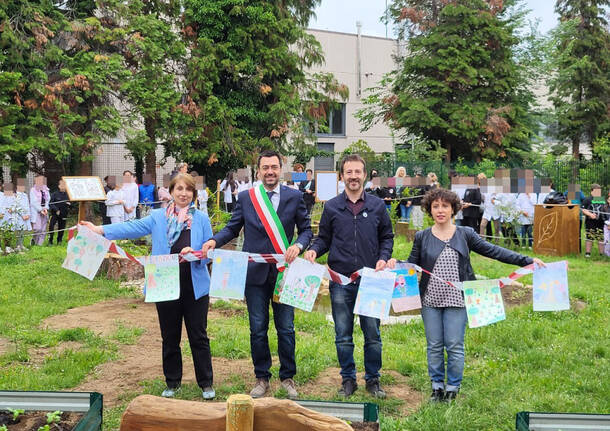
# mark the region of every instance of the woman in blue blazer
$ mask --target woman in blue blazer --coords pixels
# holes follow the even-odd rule
[[[172,397],[180,387],[182,376],[182,359],[180,346],[183,318],[186,327],[194,362],[196,378],[204,399],[212,399],[216,396],[213,387],[213,375],[209,339],[207,335],[207,317],[209,302],[209,290],[210,278],[206,265],[207,260],[180,264],[180,299],[156,303],[162,338],[163,369],[167,386],[161,396]],[[170,183],[169,191],[173,199],[168,207],[154,210],[146,218],[110,225],[96,226],[89,222],[80,222],[85,226],[110,240],[119,239],[135,239],[152,233],[152,255],[161,255],[183,253],[201,249],[204,242],[213,237],[209,217],[194,207],[197,196],[196,187],[193,177],[187,174],[177,174]]]

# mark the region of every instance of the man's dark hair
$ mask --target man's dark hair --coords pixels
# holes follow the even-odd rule
[[[423,198],[421,203],[423,208],[427,213],[431,215],[431,207],[433,202],[440,200],[445,202],[451,205],[453,211],[452,216],[455,216],[461,208],[461,201],[458,195],[454,192],[446,189],[441,188],[437,188],[431,190],[427,192]]]
[[[340,173],[343,174],[343,171],[345,163],[350,162],[359,162],[363,164],[363,168],[365,175],[367,171],[366,168],[366,163],[365,161],[360,155],[356,154],[350,154],[345,156],[344,156],[340,163]]]
[[[134,176],[134,174],[129,170],[125,170],[124,172],[123,170],[123,175],[126,175],[124,174],[128,173],[132,176]]]
[[[259,154],[257,162],[257,165],[260,169],[260,162],[263,157],[276,157],[278,158],[280,167],[282,167],[282,158],[279,152],[278,152],[274,150],[264,150]]]
[[[307,168],[305,172],[307,172],[305,173],[309,172],[313,174],[313,170],[308,168],[308,170]]]

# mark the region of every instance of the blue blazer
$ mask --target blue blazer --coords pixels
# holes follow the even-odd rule
[[[255,210],[248,191],[239,192],[237,203],[232,213],[232,217],[226,226],[212,238],[216,241],[216,247],[220,247],[239,235],[240,230],[244,227],[244,236],[243,251],[253,253],[276,253],[270,240]],[[277,213],[283,226],[289,243],[291,244],[296,225],[298,232],[296,242],[302,245],[304,251],[308,246],[312,237],[310,219],[301,192],[285,186],[280,186],[280,200]],[[266,281],[271,264],[249,262],[246,283],[250,285],[263,285]]]
[[[153,210],[150,215],[142,219],[103,226],[105,237],[110,240],[121,239],[133,239],[152,234],[152,255],[162,255],[171,254],[167,238],[167,220],[164,208]],[[203,243],[212,237],[212,228],[208,217],[202,212],[197,210],[194,214],[191,226],[191,247],[195,250],[201,250]],[[209,293],[210,277],[206,264],[208,259],[190,263],[195,300]]]

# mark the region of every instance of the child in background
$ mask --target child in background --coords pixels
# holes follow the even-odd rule
[[[69,201],[69,197],[66,191],[65,181],[59,180],[58,190],[52,193],[49,206],[51,217],[50,216],[49,232],[49,240],[48,244],[52,245],[53,241],[55,224],[57,225],[59,232],[57,232],[57,244],[61,244],[63,237],[63,229],[65,229],[68,212],[71,205]]]
[[[602,213],[601,215],[604,222],[604,254],[610,258],[610,190],[606,197],[606,204],[602,208]]]
[[[591,184],[591,195],[583,200],[581,210],[585,217],[585,231],[586,235],[585,244],[585,257],[590,257],[593,241],[597,242],[600,255],[604,254],[604,245],[603,241],[604,235],[603,230],[605,226],[604,219],[602,219],[601,209],[606,203],[602,196],[601,186],[597,184]]]
[[[125,218],[124,209],[124,199],[122,191],[122,187],[121,183],[117,181],[115,187],[115,189],[108,192],[106,202],[105,202],[107,210],[107,217],[111,219],[111,224],[119,223],[123,222]]]
[[[161,201],[160,208],[166,208],[172,199],[168,188],[171,180],[170,175],[167,174],[163,176],[163,186],[158,189],[158,200]]]
[[[28,249],[23,245],[24,239],[24,231],[28,231],[32,230],[31,221],[30,205],[28,196],[25,191],[25,178],[21,178],[17,180],[17,194],[16,192],[18,213],[21,220],[17,220],[16,227],[17,245],[16,247],[17,251],[24,251]]]
[[[44,176],[39,174],[35,178],[35,185],[30,190],[30,210],[32,227],[34,231],[32,245],[43,245],[48,221],[48,216],[50,196],[49,190],[46,184],[46,180]]]
[[[518,222],[521,226],[521,232],[522,247],[532,247],[533,241],[532,229],[534,220],[534,206],[537,201],[537,197],[535,193],[519,193],[517,200],[517,206],[519,213]]]

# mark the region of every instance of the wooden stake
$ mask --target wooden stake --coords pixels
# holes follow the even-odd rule
[[[230,396],[227,400],[226,431],[252,431],[254,424],[254,408],[253,399],[248,395],[240,394],[236,394]]]
[[[86,219],[86,214],[87,210],[88,202],[84,201],[80,201],[79,204],[78,222],[79,222]]]

